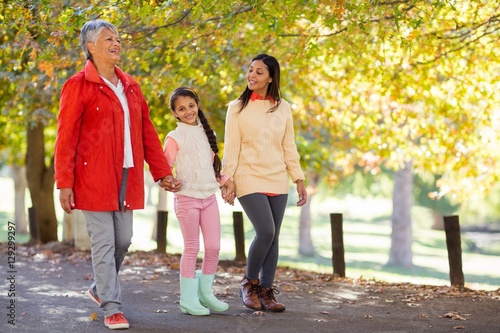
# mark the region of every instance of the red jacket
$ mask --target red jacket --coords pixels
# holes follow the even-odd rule
[[[88,60],[84,68],[65,83],[60,94],[60,112],[58,118],[58,130],[55,148],[55,178],[57,188],[72,188],[75,196],[75,209],[98,211],[117,211],[119,192],[121,183],[124,157],[124,114],[120,102],[114,93],[101,78],[92,62]],[[157,133],[149,115],[149,108],[140,87],[130,75],[115,67],[116,73],[124,86],[130,114],[130,127],[134,163],[134,167],[129,169],[126,193],[126,209],[144,209],[144,160],[148,163],[150,171],[155,181],[172,173],[166,159]]]

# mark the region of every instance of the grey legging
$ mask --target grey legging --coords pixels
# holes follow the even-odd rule
[[[261,285],[265,288],[271,288],[273,284],[279,255],[279,236],[283,218],[287,202],[288,195],[284,194],[275,196],[268,196],[264,194],[254,193],[238,198],[240,203],[254,227],[256,234],[249,249],[247,261],[247,278],[252,279],[258,279],[260,274],[260,279]]]

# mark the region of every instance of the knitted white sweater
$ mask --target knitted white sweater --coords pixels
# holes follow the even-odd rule
[[[167,137],[170,136],[177,142],[179,148],[174,162],[175,170],[174,168],[176,178],[182,181],[181,189],[177,193],[179,194],[201,199],[207,198],[213,194],[218,190],[219,185],[216,180],[213,165],[213,158],[212,151],[205,132],[201,124],[194,126],[178,122],[176,129],[168,133]]]

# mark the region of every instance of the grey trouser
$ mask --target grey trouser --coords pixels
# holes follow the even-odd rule
[[[106,318],[116,313],[123,312],[121,296],[121,290],[118,278],[118,273],[122,263],[130,245],[133,234],[133,210],[124,211],[122,209],[125,196],[125,192],[128,172],[124,168],[120,194],[118,199],[121,211],[105,211],[101,212],[91,211],[82,211],[85,217],[87,229],[91,242],[91,252],[94,275],[94,281],[90,287],[95,295],[100,299],[101,307]]]
[[[284,194],[276,196],[268,196],[264,194],[256,193],[243,196],[238,199],[246,214],[252,223],[256,233],[248,252],[246,277],[250,279],[258,279],[260,274],[260,279],[261,285],[265,288],[271,288],[273,285],[279,254],[279,236],[283,218],[287,202],[288,195]]]

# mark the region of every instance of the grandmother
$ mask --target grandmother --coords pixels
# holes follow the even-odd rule
[[[105,316],[104,325],[110,329],[125,329],[130,327],[124,315],[118,272],[130,245],[133,231],[133,210],[144,208],[144,160],[148,163],[152,177],[165,189],[175,192],[179,190],[181,184],[174,178],[163,152],[160,140],[150,117],[148,105],[138,83],[116,65],[120,58],[122,47],[117,28],[105,20],[91,20],[83,25],[80,35],[80,43],[87,60],[83,69],[66,81],[60,95],[60,110],[58,118],[58,129],[55,148],[55,178],[61,206],[68,214],[74,209],[81,209],[85,217],[87,230],[90,237],[94,280],[86,293],[102,310]]]

